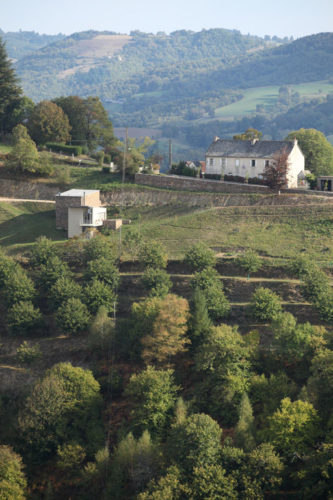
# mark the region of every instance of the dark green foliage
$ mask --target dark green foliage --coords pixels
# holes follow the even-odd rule
[[[4,289],[6,290],[5,297],[7,304],[13,304],[17,302],[24,301],[32,301],[36,295],[36,291],[34,285],[32,281],[27,274],[21,267],[17,267],[14,271],[10,273],[4,282]]]
[[[204,293],[199,287],[194,289],[193,296],[191,303],[191,307],[190,311],[191,313],[188,324],[189,334],[191,341],[192,345],[194,348],[201,344],[201,343],[209,333],[212,326],[212,323],[209,317],[207,305]]]
[[[100,257],[88,262],[87,267],[87,275],[89,279],[95,280],[99,280],[103,282],[107,285],[114,290],[116,290],[118,286],[120,278],[119,275],[119,271],[115,264],[114,260],[104,257]]]
[[[0,130],[2,133],[6,132],[10,132],[13,126],[11,116],[15,108],[19,106],[22,92],[18,84],[18,81],[16,77],[10,61],[7,56],[6,50],[4,42],[0,39],[0,66],[1,82],[0,105]]]
[[[57,447],[67,442],[75,442],[84,447],[88,455],[96,451],[101,445],[103,441],[102,421],[100,415],[102,400],[100,394],[100,387],[90,371],[78,367],[74,367],[69,363],[59,363],[48,370],[42,379],[37,381],[32,388],[30,394],[26,399],[19,417],[19,429],[28,452],[32,459],[39,462],[55,453]]]
[[[96,314],[99,308],[103,306],[110,312],[114,310],[115,304],[117,297],[115,293],[112,288],[105,283],[101,281],[95,279],[89,284],[88,284],[84,290],[84,300],[91,314]]]
[[[177,164],[173,164],[171,169],[170,174],[186,176],[193,177],[197,177],[199,169],[198,168],[194,168],[187,166],[185,161],[181,161]]]
[[[186,252],[184,261],[194,272],[201,271],[208,267],[213,267],[216,263],[216,258],[214,253],[206,244],[202,242],[198,242],[197,244],[192,247]]]
[[[1,498],[4,500],[26,500],[26,495],[27,483],[23,469],[23,465],[21,456],[14,452],[10,446],[0,445],[0,488]]]
[[[5,255],[4,253],[0,252],[0,287],[1,289],[10,277],[19,267],[17,263],[11,258]]]
[[[30,256],[30,263],[32,267],[37,267],[43,264],[47,265],[49,258],[56,256],[56,250],[54,245],[52,241],[44,236],[37,239],[31,251]]]
[[[18,361],[21,363],[27,364],[31,364],[33,363],[42,357],[42,352],[40,348],[39,344],[29,345],[28,341],[24,341],[18,348],[16,353]]]
[[[57,280],[52,286],[49,292],[49,299],[50,305],[52,309],[56,309],[70,299],[82,299],[82,287],[71,278],[66,276],[60,276]]]
[[[105,236],[99,235],[94,238],[90,240],[86,243],[85,248],[86,260],[89,261],[95,260],[100,258],[104,258],[109,260],[115,262],[117,258],[115,250],[113,244]]]
[[[164,269],[160,269],[152,267],[147,267],[142,277],[142,282],[145,288],[149,291],[149,295],[159,297],[165,297],[168,293],[172,286],[172,282],[168,274]]]
[[[8,309],[7,318],[7,324],[11,333],[14,335],[24,335],[28,333],[36,333],[36,329],[37,331],[41,325],[42,319],[42,315],[37,307],[36,309],[32,303],[33,302],[25,301],[20,301],[15,303]]]
[[[332,465],[333,455],[333,445],[330,443],[322,443],[319,447],[306,457],[304,468],[298,472],[297,476],[299,480],[299,488],[301,497],[306,500],[311,500],[315,498],[330,498],[333,493],[333,469]]]
[[[319,351],[312,361],[311,370],[312,374],[308,382],[308,389],[310,394],[311,400],[320,411],[322,415],[325,419],[329,416],[333,409],[333,351],[328,349],[324,349]]]
[[[160,242],[153,240],[145,242],[141,246],[139,252],[139,260],[143,263],[145,267],[158,268],[165,268],[167,265],[167,255],[166,251],[164,247]]]
[[[235,429],[235,440],[238,446],[242,448],[246,451],[249,451],[254,448],[255,444],[254,435],[254,420],[251,403],[248,397],[247,393],[243,393],[240,403],[239,410],[239,419],[237,425]]]
[[[40,269],[38,275],[39,282],[42,288],[47,290],[51,288],[55,284],[58,279],[62,277],[70,278],[71,274],[68,265],[64,262],[56,255],[52,256],[48,258],[45,264],[44,263],[40,265]]]
[[[260,257],[254,251],[250,250],[249,250],[240,255],[237,259],[237,263],[243,268],[246,273],[251,274],[259,270],[262,265],[262,261]]]
[[[73,153],[75,157],[82,154],[82,147],[80,146],[67,145],[59,143],[56,143],[48,142],[44,145],[53,152],[59,152],[63,154],[72,155]]]
[[[70,127],[68,119],[61,108],[51,101],[44,100],[36,105],[29,117],[28,124],[28,130],[33,140],[38,144],[45,144],[48,142],[66,142],[70,137]]]
[[[171,419],[171,413],[174,407],[176,400],[176,395],[178,388],[174,382],[173,370],[157,370],[149,365],[145,370],[137,374],[132,375],[126,390],[126,394],[131,397],[134,404],[134,408],[131,417],[133,427],[137,432],[141,432],[147,428],[151,434],[162,436]]]
[[[56,319],[58,327],[61,331],[72,334],[75,334],[86,329],[89,323],[90,319],[90,315],[87,306],[81,302],[80,298],[70,298],[61,304],[56,314]]]
[[[193,288],[197,287],[203,291],[206,301],[209,314],[212,320],[219,320],[228,316],[230,309],[230,305],[223,292],[222,280],[220,280],[218,272],[212,268],[208,267],[197,273],[196,272],[191,284]]]
[[[253,353],[254,347],[247,345],[245,340],[238,332],[237,327],[233,327],[226,325],[221,325],[218,327],[213,327],[200,346],[195,356],[195,368],[200,374],[202,381],[197,388],[197,401],[201,408],[209,409],[210,414],[217,418],[222,419],[223,425],[232,426],[236,424],[237,420],[237,411],[241,395],[248,390],[251,371],[250,359]]]
[[[270,321],[276,317],[282,310],[280,299],[277,294],[269,289],[263,287],[259,287],[254,293],[251,300],[250,309],[251,314],[259,321]]]
[[[196,500],[207,499],[211,500],[215,499],[236,500],[238,496],[236,489],[237,484],[235,479],[231,476],[227,476],[224,469],[218,464],[213,464],[209,465],[201,465],[193,469],[193,477],[189,482],[191,493],[191,499]]]
[[[183,423],[173,426],[169,434],[167,444],[167,452],[171,461],[182,469],[189,475],[195,467],[203,467],[217,464],[220,453],[222,431],[217,422],[208,415],[204,414],[193,414],[187,418]]]

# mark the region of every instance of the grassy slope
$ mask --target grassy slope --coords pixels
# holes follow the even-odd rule
[[[269,107],[275,105],[278,99],[280,86],[266,86],[247,89],[243,91],[244,96],[241,100],[227,106],[219,108],[215,110],[215,118],[229,118],[236,117],[238,118],[244,115],[250,114],[256,112],[256,105],[262,104]],[[300,95],[307,98],[324,96],[333,91],[333,85],[325,81],[314,82],[291,85],[291,87],[295,92],[299,92]]]
[[[19,250],[35,241],[37,237],[44,235],[55,241],[60,241],[65,239],[65,232],[55,230],[55,208],[53,204],[40,203],[36,202],[17,203],[7,202],[0,202],[0,245],[11,251]]]

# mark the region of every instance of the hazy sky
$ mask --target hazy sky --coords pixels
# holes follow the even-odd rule
[[[67,34],[88,29],[113,31],[127,33],[136,29],[148,32],[164,31],[168,33],[180,29],[199,31],[204,28],[220,28],[237,29],[246,34],[289,36],[298,37],[324,31],[333,31],[333,0],[163,0],[81,0],[0,0],[1,11],[0,28],[5,31],[29,30],[41,33],[54,34],[61,32]]]

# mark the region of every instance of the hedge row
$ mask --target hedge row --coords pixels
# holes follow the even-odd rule
[[[76,146],[68,145],[57,143],[46,143],[46,147],[51,150],[55,152],[61,152],[64,154],[70,155],[74,154],[76,156],[82,154],[82,147],[80,146]]]

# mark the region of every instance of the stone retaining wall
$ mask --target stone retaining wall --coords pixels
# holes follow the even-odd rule
[[[228,182],[194,178],[172,175],[159,175],[139,174],[135,174],[135,184],[145,185],[157,188],[172,189],[191,191],[199,191],[229,193],[257,193],[266,194],[271,190],[266,186]]]

